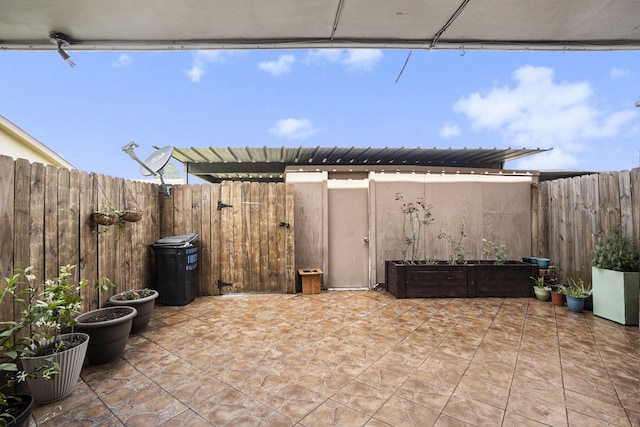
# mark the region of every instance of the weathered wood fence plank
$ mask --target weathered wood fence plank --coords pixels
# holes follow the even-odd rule
[[[532,200],[540,199],[539,204],[543,207],[538,211],[534,210],[532,222],[532,248],[534,256],[548,256],[557,267],[561,280],[566,281],[568,277],[579,278],[591,283],[591,272],[592,252],[599,236],[606,234],[610,227],[616,224],[621,224],[627,233],[640,243],[640,167],[630,171],[606,172],[579,177],[542,182],[532,187]]]

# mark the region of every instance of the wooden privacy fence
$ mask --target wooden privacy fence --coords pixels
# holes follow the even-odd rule
[[[160,190],[160,185],[31,163],[26,160],[0,156],[0,274],[6,278],[16,269],[33,266],[37,284],[58,277],[59,266],[77,264],[75,281],[86,280],[91,286],[104,276],[118,284],[114,292],[153,286],[153,251],[149,246],[162,237],[192,233],[200,235],[198,283],[198,295],[216,295],[221,292],[295,292],[295,268],[293,232],[293,192],[289,184],[277,183],[250,183],[228,182],[217,184],[173,186],[171,198],[165,198]],[[108,226],[96,226],[91,214],[106,205],[121,209],[135,209],[143,212],[142,220]],[[99,295],[92,286],[83,287],[84,311],[97,308]],[[13,308],[6,300],[0,308],[1,320],[11,318]],[[218,202],[231,207],[218,208]],[[101,295],[103,303],[108,295]]]
[[[532,245],[533,255],[550,258],[559,271],[559,278],[565,282],[569,276],[575,279],[582,278],[587,283],[591,283],[591,273],[592,253],[599,236],[606,233],[612,225],[622,224],[624,230],[635,239],[636,243],[640,242],[640,167],[630,171],[606,172],[578,177],[543,182],[533,186],[532,193],[533,219],[532,230]]]

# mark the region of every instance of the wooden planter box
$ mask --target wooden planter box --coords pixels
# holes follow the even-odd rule
[[[388,291],[397,298],[435,298],[439,297],[456,298],[479,297],[529,297],[533,296],[531,277],[538,277],[538,265],[514,261],[510,261],[502,265],[496,265],[489,261],[470,261],[466,264],[458,265],[450,265],[442,260],[435,265],[408,265],[398,261],[385,261],[385,278]]]
[[[515,261],[507,261],[505,264],[497,265],[489,261],[480,261],[474,264],[469,264],[470,270],[470,283],[469,288],[470,292],[469,297],[531,297],[534,295],[533,290],[533,282],[531,277],[539,277],[539,270],[538,266],[534,264]]]

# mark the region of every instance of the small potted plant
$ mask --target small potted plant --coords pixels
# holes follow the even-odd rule
[[[560,288],[562,292],[566,297],[567,305],[570,311],[578,313],[582,312],[584,308],[584,303],[587,298],[592,295],[592,289],[586,286],[582,279],[576,280],[570,277],[568,280],[568,286],[561,286]]]
[[[639,317],[640,259],[640,253],[633,239],[625,235],[620,224],[610,228],[608,235],[599,238],[598,243],[593,251],[592,272],[593,294],[593,314],[625,325],[638,325]]]
[[[531,277],[535,284],[533,288],[536,298],[541,301],[549,301],[551,294],[551,288],[546,285],[544,277],[540,276],[538,277]]]
[[[2,281],[1,298],[10,294],[17,307],[15,320],[2,322],[0,326],[0,343],[2,350],[1,370],[7,380],[6,386],[10,387],[21,381],[26,381],[34,401],[42,404],[60,400],[72,392],[78,380],[87,348],[89,337],[85,334],[72,332],[75,321],[73,317],[79,312],[82,300],[79,296],[79,289],[84,285],[84,281],[76,285],[69,283],[74,265],[67,265],[60,268],[60,273],[58,279],[46,281],[41,292],[35,291],[38,287],[34,284],[35,276],[31,273],[32,267],[28,267],[7,278]],[[6,396],[0,392],[0,406],[7,402]],[[69,329],[72,333],[64,333]]]
[[[149,289],[143,289],[141,290],[131,290],[119,293],[109,298],[109,305],[114,306],[128,306],[135,307],[137,311],[137,315],[133,319],[131,331],[132,334],[138,333],[144,330],[150,321],[155,304],[155,300],[159,295],[157,291]]]
[[[553,304],[559,306],[564,306],[565,302],[566,302],[566,298],[562,290],[561,286],[557,285],[552,287],[551,288],[551,299]]]

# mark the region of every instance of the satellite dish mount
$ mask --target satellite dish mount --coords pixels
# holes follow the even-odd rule
[[[163,169],[171,158],[173,151],[173,147],[169,146],[163,147],[158,149],[145,160],[141,161],[134,152],[134,148],[139,146],[136,142],[131,142],[123,147],[122,146],[122,151],[126,152],[130,157],[141,165],[140,169],[140,173],[145,176],[149,176],[152,175],[160,178],[162,191],[163,195],[168,198],[171,197],[170,192],[170,187],[165,184],[163,177]]]

